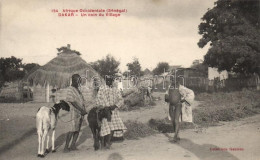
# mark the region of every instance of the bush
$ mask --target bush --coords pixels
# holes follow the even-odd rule
[[[230,121],[235,120],[239,118],[242,118],[253,115],[257,113],[260,113],[260,92],[258,91],[248,90],[245,90],[241,91],[231,92],[229,93],[221,92],[209,94],[210,93],[203,93],[196,95],[196,99],[200,101],[204,101],[198,106],[198,109],[195,109],[193,113],[194,117],[194,122],[197,124],[206,124],[211,125],[216,123],[220,121]]]
[[[125,122],[125,124],[127,128],[127,130],[124,135],[125,138],[131,140],[141,138],[148,136],[153,135],[157,132],[151,128],[147,125],[140,122],[134,121],[129,121]]]
[[[160,119],[158,120],[154,119],[150,119],[148,123],[150,127],[163,133],[172,133],[173,131],[173,127],[170,121],[167,121],[167,119]]]
[[[134,91],[134,92],[130,94],[126,97],[124,99],[125,105],[127,105],[129,107],[133,107],[139,105],[137,106],[141,106],[143,102],[142,95],[139,91]]]
[[[139,109],[139,108],[149,106],[154,106],[157,104],[153,101],[151,101],[148,103],[144,102],[142,91],[137,88],[131,88],[133,89],[128,89],[124,90],[122,96],[123,94],[124,102],[124,107],[123,105],[120,109],[123,111],[127,111]]]
[[[169,118],[164,118],[166,119],[150,119],[148,123],[150,127],[163,133],[172,133],[174,132],[173,127],[173,126],[172,122],[167,119]],[[191,129],[195,127],[193,123],[184,122],[180,122],[181,126],[180,124],[180,130],[187,129]]]
[[[197,124],[200,127],[204,126],[204,127],[217,125],[219,121],[231,121],[246,117],[251,116],[255,114],[260,113],[260,92],[251,90],[242,90],[244,91],[239,91],[227,93],[221,92],[209,94],[210,93],[202,93],[195,96],[197,100],[201,101],[197,108],[193,110],[193,122],[196,124],[189,123],[181,122],[180,129],[187,129],[194,128]],[[148,122],[150,127],[163,133],[169,133],[173,132],[173,127],[170,121],[166,118],[164,119],[160,119],[158,120],[152,119]]]

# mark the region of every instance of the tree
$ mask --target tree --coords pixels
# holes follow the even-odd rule
[[[165,72],[166,70],[167,72],[169,68],[169,64],[166,62],[160,62],[156,65],[158,66],[153,70],[154,75],[159,75]]]
[[[23,67],[26,74],[31,73],[33,71],[34,71],[40,67],[40,65],[36,63],[27,63],[29,64],[24,64]]]
[[[130,75],[141,76],[143,75],[143,72],[141,70],[141,66],[138,59],[137,58],[133,58],[133,62],[132,63],[128,63],[127,65],[129,72],[130,70]]]
[[[79,51],[73,50],[70,49],[70,44],[68,44],[67,47],[63,46],[59,48],[57,48],[58,53],[56,54],[59,55],[62,53],[68,53],[66,54],[72,53],[76,53],[77,55],[81,55],[81,53]]]
[[[206,76],[208,75],[208,65],[202,62],[204,61],[201,60],[194,60],[191,66],[191,68],[196,69],[201,75]]]
[[[22,59],[17,58],[13,56],[9,57],[11,58],[0,58],[0,74],[1,79],[5,82],[6,81],[12,81],[17,80],[23,78],[23,77],[25,74],[23,70],[23,68]]]
[[[256,0],[218,0],[215,4],[214,8],[208,10],[202,18],[203,22],[200,23],[199,28],[199,34],[203,36],[198,43],[198,47],[202,48],[206,46],[209,42],[210,48],[207,53],[204,57],[204,63],[209,65],[211,67],[215,67],[219,69],[219,71],[226,70],[244,74],[259,73],[260,49],[260,41],[259,18],[259,7],[260,3]]]
[[[115,76],[113,75],[119,71],[119,68],[118,68],[120,64],[120,62],[118,61],[112,56],[108,54],[106,57],[100,60],[95,61],[95,62],[89,64],[93,67],[91,68],[95,69],[104,79],[105,77],[106,76]]]

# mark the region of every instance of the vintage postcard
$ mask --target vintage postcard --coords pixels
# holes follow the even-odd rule
[[[221,159],[242,160],[260,160],[260,91],[260,29],[260,0],[73,0],[0,0],[0,146],[0,160],[18,159],[51,159],[136,160],[217,160]]]

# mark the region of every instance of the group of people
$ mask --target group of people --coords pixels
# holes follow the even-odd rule
[[[101,123],[101,127],[100,136],[106,136],[108,140],[108,148],[112,145],[111,140],[113,136],[116,137],[123,137],[123,132],[127,129],[120,117],[118,109],[122,106],[124,102],[120,90],[113,86],[113,78],[108,77],[106,80],[106,85],[100,85],[96,97],[96,107],[108,107],[112,108],[111,122],[109,122],[104,118]],[[72,121],[71,122],[70,130],[67,134],[66,141],[64,149],[64,152],[70,152],[68,151],[78,150],[76,144],[79,134],[84,117],[88,112],[91,108],[89,106],[85,106],[84,102],[84,98],[79,88],[81,81],[81,76],[75,73],[72,77],[72,82],[71,86],[66,89],[67,93],[66,100],[70,106],[71,110],[70,113]]]
[[[100,136],[107,136],[108,148],[112,145],[111,141],[112,137],[122,138],[124,133],[127,129],[119,115],[119,108],[125,103],[122,97],[121,92],[117,87],[113,86],[113,78],[106,78],[106,85],[100,86],[97,93],[96,98],[96,106],[101,108],[108,107],[112,108],[111,122],[109,122],[104,118],[101,123],[101,127]],[[71,116],[72,122],[71,120],[70,130],[67,134],[66,141],[64,149],[64,152],[68,152],[70,151],[77,150],[76,144],[79,134],[84,117],[88,112],[91,109],[84,105],[84,98],[79,88],[81,81],[81,76],[75,73],[72,77],[72,82],[71,86],[67,89],[67,93],[66,100],[70,106],[71,110],[70,109]],[[177,132],[180,124],[176,122],[181,114],[185,114],[185,112],[188,112],[186,121],[192,121],[192,116],[190,119],[191,113],[191,107],[186,107],[190,105],[184,105],[190,102],[194,99],[194,92],[180,85],[178,83],[177,86],[178,94],[174,94],[176,96],[180,95],[181,99],[178,103],[174,104],[169,100],[169,117],[173,120],[174,126],[174,131],[177,126],[175,134]],[[167,94],[170,94],[173,82],[168,91]],[[174,138],[178,140],[178,132]],[[183,107],[181,107],[183,103]],[[175,84],[176,88],[176,81]]]

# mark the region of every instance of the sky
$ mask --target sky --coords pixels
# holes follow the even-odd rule
[[[167,62],[171,65],[181,65],[184,67],[189,67],[195,59],[202,59],[208,50],[208,46],[202,49],[197,46],[197,43],[201,37],[198,33],[198,26],[201,22],[201,18],[208,8],[213,8],[215,0],[98,0],[55,0],[0,0],[0,53],[1,57],[7,57],[14,56],[23,59],[23,63],[37,63],[41,65],[45,64],[57,55],[57,48],[71,43],[71,49],[79,51],[82,58],[88,62],[92,62],[103,58],[109,53],[122,63],[120,65],[121,72],[127,69],[126,64],[133,61],[134,57],[138,58],[143,70],[146,68],[151,69],[155,68],[158,62]],[[126,9],[127,13],[123,13],[118,17],[87,17],[76,16],[72,17],[59,17],[57,13],[52,12],[52,9],[57,9],[61,13],[63,9],[106,9]]]

